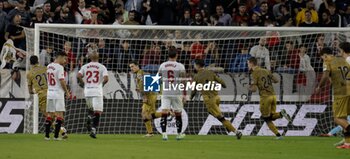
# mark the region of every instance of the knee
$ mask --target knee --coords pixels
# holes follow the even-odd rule
[[[224,122],[226,120],[223,116],[220,116],[216,117],[220,122]]]
[[[265,122],[272,121],[272,115],[268,116],[263,116],[261,117]]]

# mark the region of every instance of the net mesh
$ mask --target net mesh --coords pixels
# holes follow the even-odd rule
[[[318,54],[322,47],[332,47],[336,55],[339,51],[338,44],[348,40],[347,32],[339,31],[330,32],[310,31],[289,31],[243,30],[226,30],[189,27],[189,30],[161,29],[144,28],[140,29],[122,29],[100,26],[96,28],[40,27],[40,36],[39,40],[40,52],[40,64],[46,65],[54,58],[54,54],[59,51],[65,51],[68,55],[68,63],[65,67],[68,75],[67,80],[72,96],[70,100],[66,100],[67,108],[65,115],[66,130],[70,133],[86,133],[85,124],[87,113],[87,108],[83,95],[83,89],[78,86],[76,78],[77,72],[84,63],[88,62],[87,55],[95,49],[100,53],[100,62],[106,66],[109,72],[110,81],[104,86],[104,112],[101,119],[99,133],[134,134],[146,133],[141,116],[141,108],[142,102],[140,96],[135,89],[135,75],[131,73],[128,65],[130,61],[137,60],[145,72],[156,73],[160,64],[167,60],[167,52],[169,48],[174,47],[178,50],[178,61],[184,64],[189,77],[194,76],[193,60],[199,58],[204,59],[207,68],[212,70],[222,77],[228,86],[220,92],[221,102],[220,107],[225,117],[231,121],[235,127],[242,131],[246,135],[272,135],[267,126],[261,118],[259,110],[259,95],[248,91],[248,85],[251,80],[248,71],[246,61],[251,56],[257,57],[259,65],[272,71],[281,81],[274,85],[277,96],[278,104],[277,111],[283,108],[292,116],[293,121],[289,123],[284,118],[274,122],[283,135],[315,135],[328,132],[334,125],[331,110],[332,98],[329,84],[320,94],[314,94],[314,89],[322,74],[322,61]],[[226,134],[224,127],[212,116],[208,114],[201,98],[199,97],[195,100],[185,104],[185,133],[192,134]],[[34,30],[26,28],[27,46],[27,54],[34,54]],[[169,119],[169,131],[175,130],[175,119]],[[28,110],[26,121],[29,133],[31,125],[29,120],[32,115]],[[39,132],[43,132],[42,118],[40,113],[39,126]],[[155,128],[159,130],[159,121],[155,120]],[[156,107],[160,106],[159,99]]]

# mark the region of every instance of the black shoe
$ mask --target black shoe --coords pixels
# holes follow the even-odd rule
[[[239,131],[237,131],[236,136],[237,139],[240,140],[242,136],[242,133]]]
[[[90,137],[96,139],[97,138],[96,135],[96,129],[94,128],[92,128],[90,133]]]

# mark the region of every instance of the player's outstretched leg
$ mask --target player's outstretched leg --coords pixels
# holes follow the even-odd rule
[[[45,140],[50,140],[50,131],[52,123],[52,118],[49,116],[47,116],[45,122]]]
[[[242,133],[234,128],[231,123],[232,122],[230,122],[223,117],[224,116],[220,116],[216,118],[224,125],[224,126],[227,130],[228,132],[232,132],[236,134],[236,138],[239,139],[241,139],[242,135]]]
[[[276,135],[276,139],[279,140],[283,139],[282,138],[281,134],[278,131],[276,127],[273,122],[273,120],[277,119],[282,117],[282,113],[272,113],[274,114],[270,114],[272,115],[268,117],[262,117],[263,119],[267,124],[270,130]]]
[[[167,125],[167,122],[168,112],[163,112],[162,115],[160,124],[162,131],[162,139],[164,140],[168,140],[166,129]]]
[[[100,120],[100,118],[101,112],[96,111],[93,116],[92,121],[92,126],[90,134],[90,137],[95,138],[96,138],[97,130]]]
[[[177,135],[176,139],[179,140],[183,139],[185,136],[186,135],[182,133],[182,124],[183,126],[182,117],[182,113],[180,112],[175,112],[176,125],[177,129]]]
[[[152,123],[150,119],[145,119],[143,120],[146,128],[147,134],[143,137],[153,137],[153,130]]]
[[[54,134],[54,140],[59,140],[59,134],[61,127],[61,126],[63,123],[63,118],[59,116],[57,116],[56,119],[55,127]]]

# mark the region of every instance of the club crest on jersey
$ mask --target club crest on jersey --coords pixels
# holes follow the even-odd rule
[[[155,74],[157,75],[144,75],[143,86],[144,84],[144,91],[147,92],[160,92],[160,82],[161,76],[158,75],[160,74]]]

